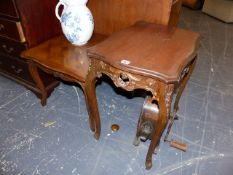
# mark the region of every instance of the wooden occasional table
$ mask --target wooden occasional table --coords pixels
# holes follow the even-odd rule
[[[85,85],[86,77],[88,72],[89,64],[89,60],[86,54],[86,49],[91,46],[99,42],[100,42],[106,38],[106,36],[98,34],[94,34],[90,40],[87,45],[81,47],[73,45],[67,41],[63,35],[61,36],[55,37],[33,48],[27,50],[22,53],[21,56],[26,59],[29,65],[29,70],[33,79],[42,93],[41,104],[45,106],[48,96],[45,85],[41,79],[42,78],[39,74],[38,70],[40,69],[47,73],[51,74],[66,81],[74,82],[79,84],[82,88],[84,92],[85,98],[92,98],[85,92]],[[97,140],[99,137],[99,128],[96,128],[96,123],[99,123],[99,116],[93,118],[91,114],[89,116],[90,127],[93,132],[95,132],[94,136]],[[92,100],[86,100],[87,108],[89,113],[94,114],[98,114],[98,109],[98,108],[93,107]],[[91,111],[96,109],[97,111]],[[90,94],[95,95],[96,94]]]
[[[178,103],[185,86],[195,66],[199,36],[197,33],[192,32],[180,29],[153,24],[141,22],[133,26],[111,35],[111,36],[102,42],[88,49],[88,56],[90,57],[91,65],[87,77],[85,90],[87,94],[95,94],[95,86],[96,78],[100,78],[104,74],[110,77],[116,86],[124,89],[128,91],[132,91],[136,89],[143,89],[150,92],[152,101],[156,101],[159,109],[159,115],[147,154],[145,164],[147,169],[152,168],[152,155],[155,149],[159,144],[160,138],[170,118],[171,105],[173,93],[178,89],[178,94],[175,100],[174,113],[178,110]],[[92,108],[97,108],[97,101],[94,95],[90,95],[90,100],[92,100]],[[99,115],[96,113],[90,114],[98,119]],[[99,125],[95,128],[99,128],[96,132],[100,134],[100,122]]]

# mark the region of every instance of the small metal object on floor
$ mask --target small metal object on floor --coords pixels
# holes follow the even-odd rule
[[[112,124],[111,127],[111,129],[113,132],[117,132],[120,128],[121,127],[117,124]]]

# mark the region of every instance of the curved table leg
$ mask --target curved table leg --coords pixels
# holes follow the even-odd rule
[[[191,64],[188,72],[183,79],[178,90],[178,91],[175,101],[173,109],[174,109],[174,113],[176,113],[178,111],[179,107],[178,104],[179,106],[179,101],[183,92],[183,90],[184,90],[191,75],[194,69],[196,62],[196,57],[195,59]]]
[[[100,136],[101,128],[101,124],[99,114],[98,105],[96,95],[96,86],[95,88],[96,82],[96,78],[95,73],[93,68],[93,70],[91,69],[88,74],[87,77],[84,88],[84,91],[86,99],[87,108],[89,115],[90,120],[90,124],[91,130],[95,132],[94,137],[98,140]]]
[[[87,108],[89,117],[89,122],[90,128],[92,132],[95,132],[96,128],[95,120],[91,117],[89,116],[91,115],[89,111],[90,111],[89,106],[90,106],[92,105],[88,104],[87,99],[88,99],[86,96],[86,105],[88,109]],[[98,141],[98,138],[96,138],[96,133],[94,136]]]
[[[85,100],[86,106],[88,112],[89,118],[89,122],[90,128],[92,132],[95,132],[96,128],[95,120],[92,116],[90,111],[91,109],[91,104],[89,103],[91,103],[89,99],[91,98],[86,95],[90,93],[91,92],[86,92],[86,89],[84,89],[86,87],[83,88],[84,90],[85,99],[87,100]]]
[[[47,102],[48,95],[44,84],[40,77],[37,66],[34,63],[30,62],[29,61],[28,68],[29,66],[29,71],[34,81],[40,90],[42,95],[41,102],[42,106],[45,106]]]
[[[179,109],[179,101],[184,90],[191,75],[195,66],[196,61],[196,57],[195,59],[191,64],[189,68],[189,70],[182,80],[181,81],[180,85],[179,86],[177,95],[175,101],[173,108],[173,111],[170,117],[169,123],[166,134],[164,138],[164,141],[167,141],[168,139],[169,134],[173,124],[176,117],[176,114]]]
[[[155,148],[159,145],[160,139],[161,136],[166,126],[168,121],[168,117],[170,112],[170,105],[172,98],[172,93],[168,94],[167,93],[169,92],[166,92],[166,85],[164,84],[160,84],[159,93],[160,93],[159,102],[158,100],[159,108],[160,108],[158,124],[154,135],[152,139],[147,153],[145,165],[146,165],[146,169],[150,169],[152,166],[152,155],[154,152]],[[177,96],[176,97],[174,105],[174,111],[175,113],[178,109],[178,106],[180,98],[187,83],[194,69],[196,60],[194,60],[194,62],[190,65],[190,69],[183,79],[180,85]]]
[[[141,142],[140,139],[140,125],[141,121],[140,123],[140,117],[139,120],[137,124],[137,126],[136,135],[133,141],[133,145],[135,146],[139,146],[140,142]]]
[[[159,105],[159,117],[157,127],[153,136],[151,140],[151,142],[147,153],[145,165],[146,167],[146,169],[150,169],[152,166],[152,156],[155,150],[158,146],[160,141],[161,136],[166,126],[168,119],[168,115],[166,105],[166,100],[168,100],[164,97],[166,96],[165,85],[160,85],[160,95],[158,103]]]

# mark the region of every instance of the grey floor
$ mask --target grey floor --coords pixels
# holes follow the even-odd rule
[[[138,117],[143,101],[142,97],[129,98],[119,91],[115,90],[108,82],[102,82],[97,88],[97,93],[102,122],[102,131],[100,140],[96,141],[89,129],[87,115],[83,93],[79,87],[62,83],[49,98],[47,106],[42,107],[35,95],[23,87],[1,76],[0,79],[0,175],[7,175],[115,175],[141,175],[145,174],[152,175],[217,175],[233,175],[233,45],[233,25],[223,23],[198,11],[192,11],[185,8],[180,19],[180,26],[191,30],[200,32],[202,36],[198,62],[195,70],[182,97],[179,114],[180,118],[172,129],[172,137],[188,144],[188,151],[184,153],[172,148],[166,143],[161,143],[158,154],[153,156],[153,168],[147,172],[144,167],[144,162],[149,142],[142,143],[137,147],[132,145]],[[110,127],[112,123],[120,124],[120,131],[112,133]],[[45,128],[44,123],[55,122],[49,127]]]

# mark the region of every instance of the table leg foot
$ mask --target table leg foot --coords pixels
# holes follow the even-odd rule
[[[147,159],[145,163],[145,166],[147,170],[151,169],[152,165],[152,159]]]
[[[100,136],[100,133],[96,133],[95,131],[94,136],[94,138],[97,140],[99,140]]]
[[[41,101],[41,105],[44,106],[47,104],[47,97],[46,99],[42,98]]]
[[[96,95],[96,90],[95,86],[96,80],[95,74],[92,69],[92,71],[90,71],[87,77],[86,81],[84,85],[84,91],[86,99],[87,110],[88,110],[90,126],[91,130],[95,132],[94,135],[95,139],[99,139],[101,131],[101,125],[99,113],[97,100]]]
[[[139,146],[140,142],[140,138],[136,136],[134,139],[133,144],[135,146]]]
[[[91,131],[95,132],[94,133],[94,137],[97,141],[99,139],[101,130],[101,125],[99,115],[97,103],[96,97],[93,97],[96,95],[92,96],[94,95],[92,94],[96,92],[91,92],[86,89],[85,92],[86,99],[86,103],[88,111],[89,117],[89,123]],[[93,91],[93,90],[94,89],[90,90]]]

